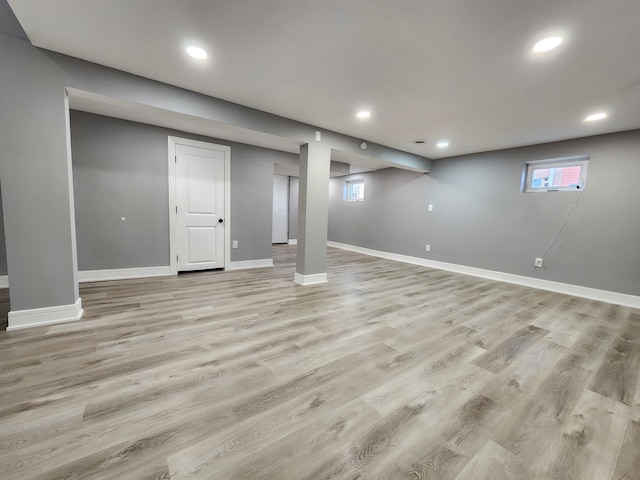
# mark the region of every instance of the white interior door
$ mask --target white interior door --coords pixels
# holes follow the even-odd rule
[[[176,182],[176,223],[177,265],[178,271],[183,271],[225,268],[225,221],[224,216],[225,208],[225,151],[200,147],[177,144],[175,152]]]
[[[272,243],[288,243],[288,211],[289,189],[289,177],[281,175],[274,175],[273,184],[273,204],[272,237]]]

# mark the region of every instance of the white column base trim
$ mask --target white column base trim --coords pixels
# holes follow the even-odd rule
[[[291,245],[297,245],[297,239],[288,239],[288,244]]]
[[[404,255],[380,251],[352,245],[329,241],[327,245],[332,247],[339,248],[377,257],[463,274],[498,281],[574,296],[634,308],[640,308],[640,296],[633,295],[564,283],[495,271],[426,259]]]
[[[226,271],[233,270],[249,269],[256,268],[273,267],[273,259],[258,259],[254,260],[236,261],[231,261],[225,269]]]
[[[84,312],[82,308],[82,302],[80,298],[74,303],[75,304],[15,311],[8,312],[8,324],[7,331],[40,326],[50,325],[80,320]]]
[[[9,283],[8,276],[4,275],[6,276],[0,276],[0,288],[9,288]]]
[[[135,268],[113,269],[82,271],[78,271],[78,282],[87,282],[117,280],[143,278],[173,275],[172,274],[169,266],[159,266],[155,267],[143,267]]]
[[[304,275],[303,274],[295,273],[294,282],[298,284],[303,286],[307,286],[317,284],[327,283],[327,274],[323,273]]]

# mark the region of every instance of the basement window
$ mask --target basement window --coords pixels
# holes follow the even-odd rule
[[[525,169],[523,175],[523,192],[577,191],[581,191],[585,188],[589,156],[578,156],[553,159],[533,161],[525,164]]]
[[[351,202],[354,201],[364,201],[364,180],[355,180],[353,181],[347,181],[345,190],[346,192],[346,200]]]

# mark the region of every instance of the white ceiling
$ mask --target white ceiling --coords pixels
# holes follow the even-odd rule
[[[80,58],[427,157],[435,158],[640,128],[640,0],[180,0],[113,0],[98,3],[81,0],[8,0],[33,45]],[[562,46],[547,55],[532,55],[531,48],[536,39],[559,33],[566,37]],[[211,56],[202,63],[186,56],[183,49],[189,42],[206,48]],[[584,123],[583,118],[595,111],[606,111],[610,116],[602,122]],[[355,113],[362,108],[369,108],[373,114],[367,121],[356,120]],[[434,144],[442,138],[451,141],[448,150],[438,150]],[[425,146],[410,143],[414,138],[427,138]]]

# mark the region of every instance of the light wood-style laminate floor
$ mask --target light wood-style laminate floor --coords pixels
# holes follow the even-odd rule
[[[305,287],[294,284],[295,247],[274,246],[275,268],[239,271],[195,273],[175,277],[87,284],[80,286],[86,317],[80,322],[0,334],[0,479],[184,479],[367,480],[390,479],[538,479],[621,480],[640,479],[640,311],[617,306],[380,259],[330,248],[328,252],[329,284]]]

